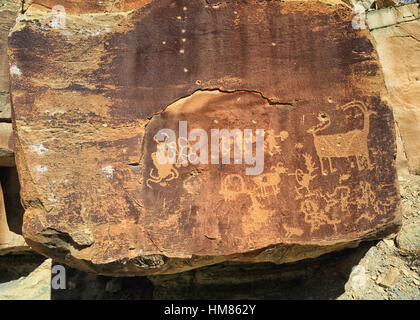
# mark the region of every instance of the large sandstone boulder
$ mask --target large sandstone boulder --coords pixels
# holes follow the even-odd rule
[[[393,109],[397,125],[401,135],[402,147],[407,158],[408,168],[411,173],[420,174],[420,69],[420,24],[418,3],[408,5],[396,8],[390,8],[369,13],[367,17],[368,24],[376,43],[376,47],[384,73],[384,77],[389,96],[389,102]]]
[[[27,242],[38,252],[75,267],[102,274],[124,275],[173,273],[227,260],[287,262],[316,256],[396,231],[399,219],[399,195],[395,165],[396,146],[392,111],[382,97],[384,89],[382,73],[368,30],[352,29],[352,9],[343,4],[312,1],[187,1],[155,0],[133,2],[133,7],[110,10],[82,5],[80,1],[68,1],[69,10],[51,13],[47,4],[34,4],[20,17],[9,38],[10,73],[14,114],[16,160],[22,187],[21,193],[25,212],[23,230]],[[235,140],[210,140],[214,129],[234,130]],[[227,153],[228,145],[237,151],[243,146],[245,152]]]

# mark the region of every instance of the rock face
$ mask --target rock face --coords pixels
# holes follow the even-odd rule
[[[12,252],[24,251],[29,249],[25,242],[24,238],[20,235],[10,230],[9,225],[6,214],[3,193],[0,185],[0,255],[3,255]]]
[[[7,39],[10,28],[15,24],[15,20],[19,10],[20,6],[20,1],[12,0],[3,0],[0,7],[0,121],[10,121],[11,117],[10,97],[9,92],[9,85],[7,49]]]
[[[0,189],[0,256],[12,252],[27,250],[29,249],[20,233],[22,222],[19,223],[18,207],[18,184],[14,156],[13,130],[11,122],[11,112],[9,88],[9,71],[7,51],[7,44],[8,34],[11,28],[15,24],[15,20],[20,9],[20,4],[18,1],[6,0],[0,4],[0,180],[1,184]]]
[[[0,167],[11,167],[15,166],[14,155],[14,150],[13,135],[12,124],[8,123],[0,123]]]
[[[420,53],[420,24],[418,3],[406,6],[371,12],[368,16],[368,22],[371,33],[375,40],[377,49],[383,69],[385,80],[389,95],[389,102],[393,109],[397,125],[399,129],[410,172],[416,174],[420,173],[420,128],[420,113],[419,109],[420,93],[420,62],[418,58]]]
[[[11,281],[4,283],[0,283],[0,300],[50,300],[51,296],[51,266],[52,262],[50,258],[46,260],[26,276],[23,276]],[[10,263],[7,267],[17,269],[22,266],[16,266],[14,261],[6,261]],[[30,262],[26,261],[20,261],[26,264],[25,267],[31,266]],[[20,260],[17,257],[16,260]]]
[[[397,244],[400,249],[404,251],[420,257],[420,227],[417,223],[413,223],[408,225],[401,229],[401,231],[396,239]]]
[[[76,0],[59,20],[43,6],[32,5],[13,29],[9,39],[10,72],[14,113],[16,160],[22,187],[21,194],[25,210],[23,230],[25,238],[32,248],[54,259],[85,270],[108,275],[134,275],[173,273],[228,260],[287,262],[316,256],[396,231],[399,219],[399,197],[394,159],[396,151],[392,111],[382,99],[383,79],[369,31],[352,29],[353,14],[346,5],[320,2],[221,1],[138,1],[133,11],[88,15],[98,9],[76,6]],[[220,140],[212,133],[225,128],[236,139]]]

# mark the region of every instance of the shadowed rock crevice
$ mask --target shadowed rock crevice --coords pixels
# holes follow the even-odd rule
[[[11,231],[17,234],[22,235],[22,230],[24,210],[21,204],[20,199],[20,187],[17,170],[14,166],[13,168],[0,168],[0,178],[3,191],[3,194],[6,212],[7,221],[10,231]]]
[[[348,280],[352,269],[376,242],[366,242],[359,247],[325,255],[314,259],[307,259],[297,262],[284,265],[277,265],[269,263],[224,262],[216,265],[204,267],[178,274],[143,277],[115,278],[106,276],[95,276],[81,271],[66,267],[67,283],[67,290],[52,290],[52,300],[73,299],[234,299],[335,299],[341,296],[345,291],[345,284]]]

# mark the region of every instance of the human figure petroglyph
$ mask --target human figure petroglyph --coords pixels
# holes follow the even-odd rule
[[[303,197],[301,193],[302,191],[306,190],[307,194],[311,194],[311,192],[309,188],[311,182],[317,175],[313,173],[316,171],[317,167],[315,167],[315,164],[312,159],[311,155],[307,154],[302,155],[305,161],[306,171],[308,172],[305,172],[302,170],[298,168],[295,173],[296,182],[297,182],[299,186],[296,186],[296,191],[298,195],[296,199],[299,199]]]
[[[247,194],[248,192],[245,186],[245,184],[244,180],[242,176],[238,174],[231,174],[227,176],[222,180],[221,191],[225,201],[231,201],[236,200],[237,196],[241,194]]]
[[[157,144],[157,152],[153,152],[151,155],[152,161],[155,168],[152,168],[149,173],[150,178],[146,180],[146,184],[149,188],[153,188],[152,187],[151,183],[159,184],[162,186],[166,186],[168,182],[178,178],[179,176],[178,168],[186,164],[181,164],[178,158],[178,153],[176,149],[176,143],[174,142],[168,144],[169,147],[164,150],[159,148],[162,144],[167,143],[168,135],[165,141],[162,142],[157,140],[156,134],[153,139]],[[174,160],[166,163],[162,163],[158,158],[158,152],[162,152],[166,158]],[[181,148],[189,148],[188,142],[185,146],[180,148],[180,152],[183,150]],[[178,143],[181,147],[184,144]],[[181,137],[178,139],[180,143]],[[175,165],[171,163],[175,162]]]
[[[367,161],[368,168],[371,169],[372,167],[370,160],[368,145],[368,137],[370,126],[370,114],[376,114],[376,111],[368,110],[362,102],[356,101],[344,105],[340,108],[344,112],[351,108],[358,108],[363,116],[363,129],[355,129],[344,133],[336,134],[319,134],[331,125],[331,117],[325,112],[320,112],[318,116],[319,124],[306,131],[313,136],[315,148],[321,164],[321,170],[324,175],[328,174],[324,167],[324,159],[328,160],[330,172],[335,172],[338,170],[332,166],[332,158],[345,158],[354,157],[359,171],[364,169],[360,166],[359,157],[361,157]]]
[[[328,213],[329,212],[331,208],[335,207],[337,204],[341,203],[340,207],[343,212],[348,211],[349,200],[350,194],[350,188],[347,186],[337,186],[332,193],[326,192],[323,196],[324,200],[326,201],[326,205],[325,209]]]
[[[371,223],[378,215],[382,215],[386,213],[385,209],[391,207],[394,201],[391,201],[387,199],[378,199],[374,190],[371,184],[367,182],[362,182],[358,185],[360,185],[360,196],[357,200],[357,205],[358,209],[365,208],[373,209],[364,215]]]
[[[274,134],[274,130],[270,129],[271,130],[268,130],[266,135],[265,138],[265,142],[267,146],[267,151],[270,155],[271,156],[277,153],[281,153],[281,147],[277,144],[277,139],[279,139],[283,142],[287,139],[289,135],[287,131],[282,131],[277,135]]]
[[[315,231],[325,224],[332,225],[336,233],[337,230],[337,226],[341,221],[341,219],[334,217],[329,217],[328,214],[332,211],[330,210],[340,204],[341,212],[348,212],[350,189],[348,186],[337,186],[333,192],[322,192],[318,190],[305,195],[304,200],[301,202],[300,209],[303,213],[305,222],[311,224],[311,232]],[[319,204],[320,198],[326,205],[322,208]]]
[[[263,203],[261,203],[261,198],[266,198],[279,192],[278,185],[281,181],[279,174],[287,172],[286,168],[282,167],[281,163],[276,164],[278,165],[272,167],[273,172],[267,175],[276,176],[275,178],[264,181],[256,181],[257,186],[256,188],[248,189],[245,184],[244,178],[238,174],[229,174],[222,179],[221,190],[220,192],[223,196],[225,201],[234,201],[241,195],[249,196],[251,202],[250,211],[261,216],[273,214],[272,210],[265,209]],[[289,238],[293,236],[301,236],[305,231],[301,228],[291,226],[283,223],[282,226],[286,232],[285,236]],[[257,178],[254,176],[253,180]]]
[[[334,229],[334,232],[337,232],[337,225],[342,221],[337,218],[330,218],[325,210],[320,207],[315,199],[310,198],[306,198],[301,204],[300,209],[304,214],[304,221],[311,225],[311,233],[316,230],[320,229],[321,225],[332,225]]]
[[[250,210],[257,212],[264,212],[269,213],[270,211],[263,209],[263,207],[258,200],[254,191],[252,190],[248,190],[245,185],[245,182],[242,176],[237,174],[230,174],[223,178],[221,188],[221,193],[223,196],[225,201],[232,201],[236,200],[239,195],[248,195],[251,199],[252,204]]]
[[[162,186],[166,186],[168,182],[177,178],[178,178],[179,174],[177,169],[171,164],[160,164],[157,158],[156,152],[153,152],[151,155],[152,160],[155,167],[156,168],[151,168],[149,174],[150,178],[148,179],[147,179],[146,183],[149,188],[153,188],[152,187],[150,183],[152,182],[158,184]],[[156,170],[157,174],[153,174]]]
[[[304,221],[309,224],[310,224],[310,231],[311,233],[316,230],[320,228],[320,226],[324,223],[321,214],[323,215],[323,213],[321,213],[320,209],[316,201],[310,199],[306,199],[301,203],[300,208],[301,212],[303,212],[304,216]]]
[[[376,195],[372,188],[371,184],[367,182],[361,181],[360,184],[360,191],[361,195],[357,200],[357,205],[358,209],[362,209],[360,208],[365,207],[373,208],[376,214],[380,213],[379,205],[377,201],[376,200]]]
[[[372,222],[379,216],[384,216],[387,212],[393,206],[395,202],[395,198],[390,195],[377,199],[376,192],[370,183],[363,181],[359,183],[358,196],[356,200],[354,200],[352,204],[357,206],[358,211],[367,210],[354,221],[357,225],[362,219],[366,219],[367,221]],[[384,185],[378,185],[377,188],[380,189],[387,187],[394,187],[390,184],[386,184]]]
[[[329,217],[328,214],[332,211],[330,210],[340,204],[342,212],[348,212],[349,199],[350,195],[350,187],[341,185],[336,187],[333,192],[325,192],[319,189],[314,190],[309,187],[316,176],[315,171],[317,170],[311,156],[308,154],[304,154],[303,156],[305,160],[306,172],[300,169],[297,169],[295,174],[289,174],[295,176],[296,181],[299,185],[296,189],[297,194],[296,200],[303,199],[300,205],[300,209],[304,216],[305,222],[311,224],[311,233],[321,227],[321,225],[328,224],[333,226],[335,233],[337,230],[337,225],[341,221],[336,217]],[[323,208],[319,203],[324,203]]]

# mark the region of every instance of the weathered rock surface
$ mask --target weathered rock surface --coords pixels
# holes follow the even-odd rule
[[[0,300],[50,300],[51,296],[51,266],[52,262],[51,259],[47,259],[25,276],[20,277],[11,281],[6,282],[0,281]],[[19,267],[11,258],[13,257],[8,257],[7,262],[9,262],[8,266],[9,268],[18,269]],[[20,261],[24,259],[16,259]],[[32,264],[28,264],[25,266],[29,266]],[[0,265],[0,270],[3,268]]]
[[[402,141],[410,172],[416,174],[420,174],[420,110],[419,106],[420,96],[420,61],[418,58],[420,54],[420,24],[418,3],[406,6],[370,12],[367,17],[368,25],[372,29],[371,33],[375,40],[376,46],[384,74],[385,81],[389,95],[389,102],[393,109],[396,121],[401,135]]]
[[[417,223],[412,223],[402,228],[396,240],[397,244],[400,249],[420,257],[420,225]]]
[[[401,134],[398,128],[398,127],[397,123],[395,126],[396,132],[396,143],[397,147],[396,164],[399,179],[403,179],[403,177],[409,175],[408,162],[403,142],[401,136]]]
[[[106,13],[125,12],[143,7],[153,0],[107,0],[95,1],[75,0],[67,1],[62,4],[56,2],[58,1],[50,0],[31,0],[31,4],[43,6],[43,7],[52,9],[55,7],[58,12],[64,10],[57,7],[59,5],[63,5],[65,13],[77,14],[80,13]]]
[[[383,99],[383,79],[369,31],[352,29],[352,12],[346,5],[321,2],[225,1],[210,5],[203,1],[139,1],[134,11],[89,15],[89,8],[69,3],[70,11],[59,24],[45,6],[32,5],[14,28],[9,39],[10,73],[14,113],[16,160],[19,171],[25,212],[23,231],[28,243],[37,251],[72,266],[101,274],[122,275],[174,273],[227,260],[289,262],[356,245],[363,240],[377,238],[396,230],[399,219],[399,198],[394,159],[396,151],[392,112]],[[233,155],[229,164],[177,163],[161,165],[157,160],[157,134],[161,128],[172,129],[178,137],[182,134],[178,128],[180,121],[188,121],[188,130],[201,129],[210,135],[211,129],[252,129],[254,137],[248,141],[256,148],[256,129],[264,129],[264,171],[255,175],[246,175],[246,169],[255,165],[233,163]],[[191,140],[187,150],[196,144]]]
[[[11,108],[10,104],[8,67],[7,48],[7,38],[11,27],[15,24],[15,20],[17,15],[20,8],[20,1],[12,0],[2,0],[0,6],[0,121],[10,121],[11,117]]]
[[[13,131],[11,123],[0,123],[0,167],[11,167],[15,166],[14,155]]]

